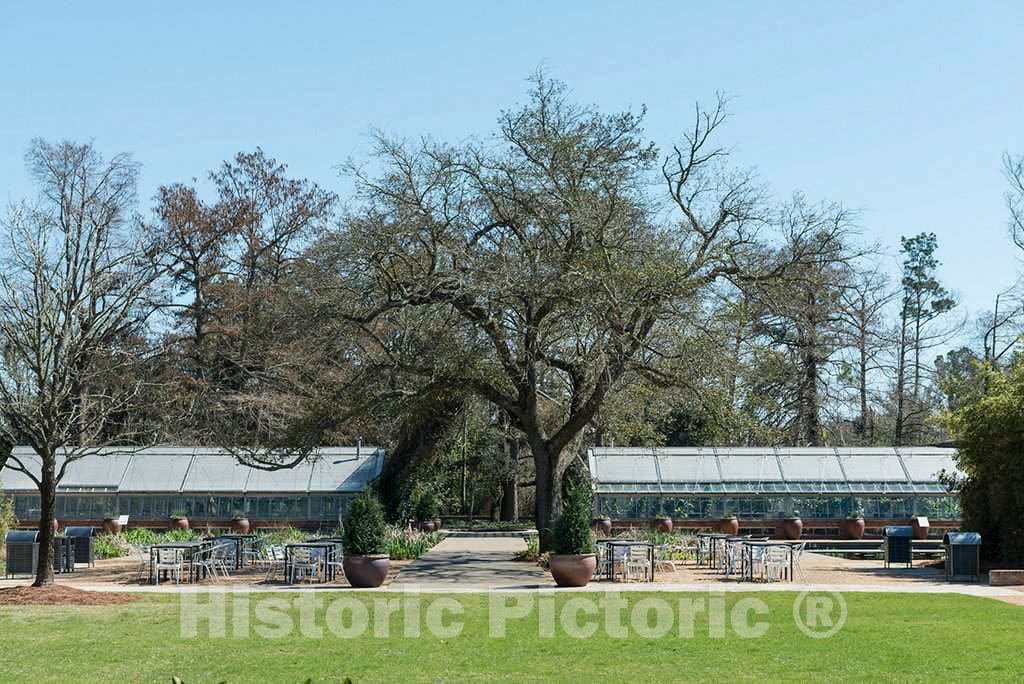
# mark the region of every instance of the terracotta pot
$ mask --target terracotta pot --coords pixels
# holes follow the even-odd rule
[[[427,532],[432,532],[436,531],[436,526],[434,520],[425,520],[419,522],[418,526],[419,526],[420,531]]]
[[[660,533],[667,534],[672,532],[673,528],[673,521],[669,518],[657,518],[655,522],[656,531]]]
[[[720,521],[719,528],[721,533],[731,535],[737,535],[739,531],[739,522],[738,518],[733,517],[731,518],[725,518]]]
[[[232,520],[231,527],[232,532],[239,534],[248,534],[251,529],[251,524],[248,518],[237,518]]]
[[[388,575],[390,567],[390,559],[388,555],[350,555],[346,554],[343,558],[343,568],[347,581],[352,587],[361,588],[373,588],[381,586]]]
[[[800,538],[803,527],[802,520],[799,518],[787,518],[782,521],[781,530],[783,538],[789,540],[796,540]]]
[[[862,518],[851,519],[849,518],[845,520],[843,526],[845,534],[849,539],[858,540],[863,538],[865,530],[865,520]]]
[[[596,568],[596,554],[573,555],[569,554],[551,554],[549,561],[549,568],[553,578],[559,587],[582,587],[587,585],[592,578]]]
[[[172,518],[169,525],[170,529],[186,530],[190,530],[190,524],[188,519],[183,517],[184,518]]]
[[[610,536],[612,531],[612,522],[610,518],[606,517],[592,519],[592,525],[599,534],[605,537]]]
[[[121,526],[119,520],[115,518],[105,518],[102,523],[102,528],[107,534],[116,535],[121,533]]]
[[[57,533],[59,531],[60,527],[59,522],[55,519],[54,518],[51,522],[51,530],[53,533]]]
[[[438,518],[433,521],[435,526],[434,532],[435,531],[440,531],[442,528],[442,520]]]

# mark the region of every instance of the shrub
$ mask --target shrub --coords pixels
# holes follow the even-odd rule
[[[576,555],[593,553],[593,540],[591,528],[591,522],[592,502],[589,488],[580,482],[574,482],[568,487],[564,501],[562,513],[555,523],[554,536],[554,552],[558,554]]]
[[[263,530],[258,532],[260,539],[264,544],[272,546],[281,546],[287,543],[301,541],[311,536],[308,533],[293,527],[286,527],[270,530]],[[341,535],[332,535],[335,536],[343,536]]]
[[[385,541],[388,555],[393,559],[400,560],[410,560],[418,558],[443,539],[443,535],[436,532],[427,533],[408,529],[397,526],[387,526],[385,534]]]
[[[514,560],[528,562],[537,562],[541,559],[539,536],[531,535],[525,538],[526,545],[526,549],[515,554]]]
[[[141,546],[150,546],[157,542],[159,535],[151,530],[143,528],[132,528],[125,531],[123,536],[130,545]]]
[[[385,524],[382,506],[376,497],[367,490],[351,502],[346,511],[344,521],[344,544],[345,552],[356,555],[370,555],[383,554],[387,552],[387,546],[385,540]]]
[[[94,550],[96,559],[104,559],[124,557],[129,555],[131,551],[131,545],[124,536],[104,534],[94,538]]]
[[[415,516],[417,520],[424,521],[433,520],[439,517],[440,511],[439,501],[433,492],[427,491],[420,494],[415,503]]]
[[[4,568],[6,545],[4,542],[7,532],[17,526],[18,520],[14,514],[13,501],[10,497],[5,496],[0,489],[0,569]]]
[[[950,488],[959,492],[963,516],[963,528],[979,532],[983,541],[981,553],[989,559],[1019,567],[1024,561],[1024,475],[1024,460],[1020,457],[1024,448],[1024,358],[1018,358],[1007,373],[987,366],[979,369],[979,387],[963,399],[960,408],[948,416],[949,427],[958,444],[957,465],[964,474],[963,478],[948,474],[944,479]]]

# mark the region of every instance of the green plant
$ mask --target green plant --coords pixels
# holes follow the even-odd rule
[[[301,541],[310,537],[309,533],[303,531],[293,527],[286,527],[269,530],[262,530],[257,533],[264,544],[271,546],[281,546],[289,542]],[[335,536],[344,536],[342,535],[332,535]]]
[[[847,519],[853,520],[862,519],[864,516],[862,508],[852,511],[847,515]]]
[[[433,520],[439,517],[440,513],[440,508],[438,500],[435,494],[430,491],[425,491],[418,495],[415,504],[415,515],[416,519],[422,521]]]
[[[795,519],[800,518],[800,511],[795,509],[789,512],[786,516],[787,519]]]
[[[175,511],[170,514],[170,520],[178,520],[185,519],[189,516],[183,512],[179,511]]]
[[[385,543],[389,557],[396,560],[410,560],[418,558],[442,540],[444,536],[436,532],[427,533],[398,526],[388,525],[385,531]]]
[[[536,563],[540,561],[541,556],[539,543],[539,537],[535,535],[531,535],[525,538],[526,546],[525,550],[517,552],[514,556],[514,561],[532,562]]]
[[[591,529],[592,501],[589,487],[580,482],[574,482],[568,488],[563,503],[563,511],[555,523],[554,534],[554,552],[558,554],[576,555],[593,553],[593,537]]]
[[[344,519],[344,547],[346,552],[355,555],[370,555],[383,554],[387,552],[387,548],[385,540],[385,524],[383,510],[379,500],[367,489],[352,501],[347,508]]]
[[[131,550],[131,545],[124,536],[104,534],[94,538],[94,552],[97,559],[105,559],[123,557],[129,555]]]
[[[722,517],[723,520],[728,520],[738,518],[737,512],[731,510],[727,510]]]
[[[243,512],[236,512],[232,516],[232,520],[236,521],[243,520],[248,518],[247,514]]]
[[[6,536],[7,532],[17,526],[18,521],[14,513],[13,500],[3,494],[2,490],[0,490],[0,569],[5,569],[5,561],[6,545],[2,543]]]
[[[159,535],[151,530],[143,528],[132,528],[124,532],[123,537],[130,545],[141,546],[150,546],[158,542]]]

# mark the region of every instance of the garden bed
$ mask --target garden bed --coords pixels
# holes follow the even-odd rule
[[[0,606],[31,605],[51,605],[102,606],[121,605],[139,601],[142,597],[134,594],[97,592],[85,591],[62,585],[52,585],[47,587],[39,587],[23,586],[0,589]]]

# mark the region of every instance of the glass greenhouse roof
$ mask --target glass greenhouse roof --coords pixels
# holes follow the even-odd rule
[[[937,475],[943,470],[957,472],[954,460],[955,449],[927,447],[901,448],[884,447],[830,448],[758,448],[748,447],[636,448],[594,447],[588,454],[596,492],[612,494],[730,494],[734,493],[787,494],[947,494]]]
[[[196,447],[153,447],[142,449],[103,449],[69,465],[59,489],[70,491],[98,491],[144,493],[177,493],[198,492],[243,493],[277,492],[356,493],[381,474],[384,458],[383,450],[370,446],[358,447],[332,447],[319,449],[314,458],[291,468],[274,471],[258,470],[241,464],[226,450]],[[9,466],[0,471],[0,487],[7,491],[36,491],[35,484],[28,476]],[[39,472],[39,459],[29,447],[16,447],[13,452],[36,476]]]

